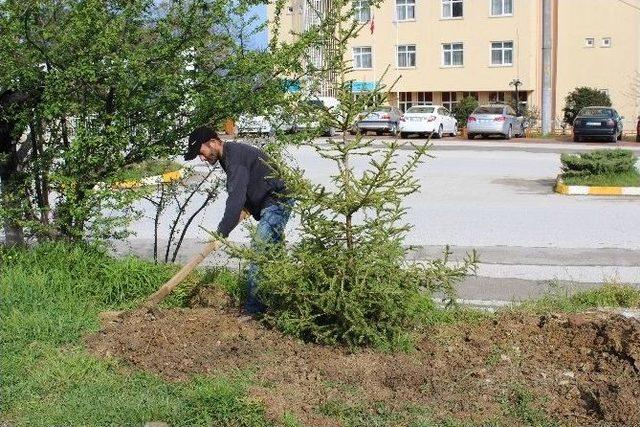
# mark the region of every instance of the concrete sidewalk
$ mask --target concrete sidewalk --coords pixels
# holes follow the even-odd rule
[[[477,276],[467,278],[459,287],[459,297],[466,300],[497,302],[519,301],[542,296],[552,288],[561,288],[569,292],[591,289],[600,286],[607,281],[634,285],[640,288],[640,267],[637,262],[640,258],[640,250],[610,249],[568,249],[501,247],[481,247],[476,249],[480,262],[478,266]],[[130,254],[149,259],[153,257],[153,241],[149,239],[133,239],[127,242],[114,242],[114,253],[120,256]],[[411,262],[426,262],[440,257],[444,248],[439,246],[416,246],[406,258]],[[222,266],[234,269],[244,268],[241,260],[231,258],[223,252],[211,254],[202,266]],[[186,239],[177,261],[182,264],[206,243],[195,239]],[[450,262],[459,263],[472,248],[466,247],[450,247],[452,254]]]

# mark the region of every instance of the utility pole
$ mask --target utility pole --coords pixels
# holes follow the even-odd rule
[[[552,129],[552,75],[552,0],[543,0],[543,26],[542,61],[542,109],[541,113],[542,117],[542,133],[547,134],[551,133]]]
[[[519,91],[519,87],[523,84],[520,80],[516,78],[509,83],[510,86],[514,86],[515,88],[516,108],[516,115],[520,117],[520,110]]]

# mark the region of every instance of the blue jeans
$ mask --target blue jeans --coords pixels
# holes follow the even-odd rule
[[[252,248],[255,250],[263,250],[270,244],[281,242],[284,234],[284,230],[290,216],[293,204],[293,200],[287,200],[275,205],[264,208],[261,212],[256,234],[252,242]],[[250,314],[256,314],[264,312],[266,307],[257,298],[259,267],[254,263],[250,263],[247,272],[247,298],[245,306],[245,310]]]

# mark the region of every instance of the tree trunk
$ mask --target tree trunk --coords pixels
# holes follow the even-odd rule
[[[11,117],[9,110],[27,101],[29,96],[11,91],[6,91],[0,94],[0,204],[2,208],[6,212],[3,223],[5,238],[5,244],[11,246],[24,245],[24,232],[11,212],[19,212],[20,206],[20,200],[17,196],[23,179],[20,175],[17,145],[20,133],[17,128],[17,122]]]

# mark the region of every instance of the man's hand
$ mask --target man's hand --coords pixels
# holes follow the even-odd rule
[[[242,209],[239,220],[239,223],[243,221],[251,215],[249,211],[245,209]]]

